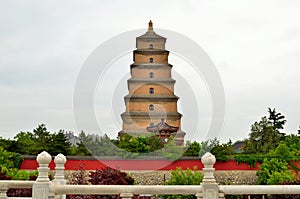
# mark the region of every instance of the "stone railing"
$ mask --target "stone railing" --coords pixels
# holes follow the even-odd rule
[[[124,199],[129,199],[136,195],[143,195],[147,194],[156,195],[160,195],[171,194],[175,195],[188,194],[194,195],[199,199],[224,199],[226,194],[243,194],[247,195],[256,194],[300,194],[300,185],[217,185],[214,175],[215,170],[213,167],[216,161],[215,157],[210,153],[206,153],[201,159],[204,166],[203,171],[204,178],[200,185],[178,185],[174,186],[152,185],[66,185],[66,181],[64,177],[64,166],[67,160],[65,156],[61,154],[57,155],[54,159],[55,165],[56,163],[54,180],[51,182],[48,176],[50,170],[48,166],[51,161],[51,156],[46,152],[42,152],[37,157],[37,161],[39,164],[38,172],[39,171],[38,177],[35,182],[13,181],[0,181],[0,199],[8,199],[5,192],[10,188],[28,188],[32,187],[33,191],[32,199],[47,199],[51,198],[60,199],[65,199],[67,194],[73,194],[88,195],[92,194],[105,195],[119,195]]]

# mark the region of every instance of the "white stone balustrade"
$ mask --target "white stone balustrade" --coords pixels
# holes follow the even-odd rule
[[[63,154],[58,154],[54,159],[56,166],[55,168],[56,172],[52,183],[48,177],[49,173],[49,164],[52,158],[47,152],[42,152],[37,157],[37,161],[39,164],[38,172],[39,171],[38,177],[35,182],[29,181],[0,181],[0,199],[8,199],[6,193],[9,188],[33,188],[33,199],[48,199],[52,198],[59,199],[65,199],[67,194],[80,194],[89,195],[93,194],[106,195],[119,195],[124,199],[130,199],[135,195],[145,194],[160,195],[168,194],[181,195],[189,195],[187,194],[195,195],[199,199],[221,199],[225,198],[225,194],[300,194],[300,185],[218,185],[214,177],[214,173],[215,169],[213,167],[216,161],[215,157],[210,153],[206,153],[201,159],[204,166],[203,171],[204,176],[203,181],[200,185],[172,185],[174,186],[152,185],[145,186],[139,185],[66,185],[66,181],[64,175],[64,167],[67,160]]]

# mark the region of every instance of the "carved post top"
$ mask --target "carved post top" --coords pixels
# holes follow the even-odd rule
[[[67,160],[65,156],[64,155],[60,153],[59,155],[58,153],[57,157],[56,155],[54,159],[55,164],[65,164]]]
[[[201,161],[205,168],[212,168],[215,163],[216,163],[216,159],[214,155],[209,152],[208,152],[202,156]]]
[[[49,164],[51,162],[51,158],[52,159],[50,154],[45,151],[44,151],[39,154],[38,155],[36,159],[39,164]]]

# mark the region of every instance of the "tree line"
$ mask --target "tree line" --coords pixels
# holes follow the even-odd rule
[[[290,156],[300,156],[300,132],[288,135],[282,132],[286,122],[285,117],[274,109],[268,108],[268,116],[264,116],[258,121],[251,125],[251,130],[249,137],[234,143],[230,140],[226,143],[221,143],[217,138],[200,142],[194,141],[195,142],[188,141],[182,146],[176,146],[175,140],[171,138],[166,142],[155,135],[143,136],[130,136],[132,135],[119,136],[113,140],[106,135],[102,136],[91,134],[87,134],[81,131],[78,136],[78,142],[73,145],[67,137],[67,132],[63,130],[51,133],[47,129],[45,124],[41,124],[31,132],[19,132],[12,140],[8,139],[0,138],[0,146],[5,150],[18,153],[24,155],[36,155],[44,150],[54,155],[60,153],[67,155],[80,156],[120,156],[126,158],[133,158],[139,156],[161,156],[174,159],[182,155],[187,156],[201,157],[204,153],[209,151],[215,155],[217,159],[225,161],[239,154],[238,160],[247,159],[247,155],[262,155],[271,154],[279,145],[287,148]]]

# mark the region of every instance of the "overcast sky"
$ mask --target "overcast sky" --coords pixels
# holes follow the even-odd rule
[[[243,139],[247,137],[250,131],[250,125],[259,120],[262,116],[267,115],[267,107],[275,108],[286,116],[287,122],[285,129],[286,133],[296,132],[300,123],[300,65],[300,1],[296,0],[185,0],[154,0],[150,1],[132,0],[81,0],[46,0],[42,1],[34,0],[1,0],[0,12],[0,136],[7,138],[13,138],[19,131],[31,131],[41,123],[45,123],[49,130],[56,132],[60,129],[78,132],[73,115],[73,92],[77,76],[83,64],[90,54],[102,43],[114,36],[124,32],[147,27],[148,20],[152,19],[155,28],[172,30],[185,35],[200,45],[207,53],[214,63],[222,79],[226,97],[226,116],[223,128],[218,137],[223,141]],[[119,87],[126,86],[132,55],[129,54],[118,59],[114,65],[124,68],[128,71],[114,73],[111,78],[116,80]],[[185,118],[189,118],[189,111],[183,112],[183,129],[189,134],[190,124]],[[170,56],[170,62],[180,72],[180,67],[184,65],[180,59]],[[182,101],[185,97],[180,85],[176,85],[175,91]],[[204,96],[203,103],[198,101],[204,107],[209,107],[209,101]],[[204,137],[187,135],[188,139],[200,140]],[[122,96],[126,95],[126,88],[123,93],[116,95],[123,104]],[[206,123],[203,119],[203,129],[207,128],[210,122],[208,117]],[[116,135],[110,129],[104,130],[112,137]],[[98,107],[101,98],[96,93],[95,98]],[[97,115],[106,115],[100,110],[95,110]],[[122,113],[126,109],[121,107],[118,114],[113,111],[117,115]],[[116,117],[116,124],[121,119]],[[106,118],[100,117],[102,123]],[[199,79],[199,85],[204,83]],[[204,108],[202,112],[208,111]]]

